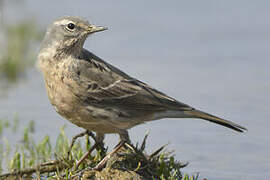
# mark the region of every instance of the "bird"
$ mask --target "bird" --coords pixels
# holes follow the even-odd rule
[[[202,111],[175,99],[139,80],[130,76],[116,67],[108,63],[84,48],[84,44],[87,38],[95,33],[107,30],[107,27],[97,26],[80,17],[65,16],[55,20],[48,28],[42,42],[38,57],[38,66],[43,75],[48,98],[55,109],[60,115],[74,124],[85,129],[96,133],[96,141],[103,142],[105,134],[115,133],[119,135],[121,141],[130,142],[130,138],[128,133],[128,129],[141,124],[156,120],[167,118],[196,118],[206,120],[210,122],[215,123],[239,132],[243,132],[248,129],[233,122]]]

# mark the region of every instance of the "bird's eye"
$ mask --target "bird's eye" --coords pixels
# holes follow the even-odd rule
[[[68,29],[70,30],[74,30],[75,26],[75,24],[71,23],[70,22],[67,26]]]

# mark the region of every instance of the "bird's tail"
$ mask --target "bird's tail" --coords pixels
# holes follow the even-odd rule
[[[204,112],[203,111],[195,110],[191,110],[189,111],[185,111],[185,114],[190,116],[190,117],[203,119],[215,123],[219,124],[226,127],[230,128],[239,132],[244,132],[244,130],[248,130],[246,128],[235,123],[218,117],[212,115]]]

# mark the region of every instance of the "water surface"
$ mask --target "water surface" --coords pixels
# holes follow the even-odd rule
[[[191,1],[187,2],[179,1],[136,1],[132,2],[122,1],[105,2],[97,1],[41,1],[27,0],[23,8],[11,8],[4,13],[6,19],[13,22],[34,14],[41,25],[46,26],[52,21],[62,15],[73,15],[86,17],[96,24],[109,26],[109,31],[93,35],[86,43],[85,47],[116,66],[133,76],[148,83],[154,87],[181,101],[200,109],[228,119],[247,127],[249,131],[243,134],[238,133],[226,128],[202,120],[188,119],[165,119],[138,126],[130,130],[131,138],[133,142],[141,141],[145,132],[150,129],[148,145],[149,151],[169,142],[168,150],[174,149],[177,159],[191,163],[184,172],[200,172],[201,178],[230,180],[235,179],[267,179],[270,175],[270,140],[269,136],[270,100],[270,65],[269,52],[270,42],[269,1],[263,1],[215,1]],[[49,134],[55,139],[59,129],[64,124],[68,124],[67,132],[70,137],[81,130],[60,117],[53,109],[49,103],[43,85],[42,77],[34,70],[29,73],[29,79],[20,83],[17,87],[10,91],[7,98],[2,98],[0,102],[0,115],[12,117],[14,113],[18,113],[21,120],[26,123],[30,120],[36,120],[39,137]],[[117,143],[118,137],[114,135],[108,135],[105,141],[110,147]]]

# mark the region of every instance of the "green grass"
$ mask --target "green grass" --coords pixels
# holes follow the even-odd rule
[[[28,68],[33,66],[36,56],[33,51],[33,49],[38,49],[33,46],[36,46],[38,42],[40,42],[42,38],[42,34],[37,25],[31,20],[18,23],[14,25],[6,25],[2,27],[4,35],[4,42],[0,42],[5,46],[1,46],[0,55],[0,69],[1,81],[5,81],[7,83],[12,83],[17,82],[19,78],[24,76]]]
[[[34,141],[35,131],[35,126],[33,120],[25,127],[21,127],[17,116],[15,116],[14,120],[0,119],[0,174],[0,178],[5,179],[9,176],[2,176],[6,173],[13,173],[13,175],[27,178],[40,177],[48,179],[61,179],[76,178],[80,173],[84,175],[85,179],[96,179],[100,178],[107,179],[113,179],[118,178],[120,179],[133,177],[139,180],[143,178],[148,179],[175,180],[175,179],[188,180],[195,180],[199,178],[196,176],[183,175],[181,169],[186,165],[174,159],[173,155],[163,151],[164,146],[159,149],[150,155],[143,155],[146,147],[146,136],[141,145],[137,145],[135,149],[129,148],[122,148],[119,153],[111,157],[106,166],[102,171],[98,172],[87,168],[96,166],[104,156],[102,152],[100,151],[91,154],[84,163],[83,163],[75,170],[75,164],[91,146],[93,142],[87,136],[82,139],[76,141],[71,151],[71,156],[67,157],[70,145],[70,142],[65,133],[65,126],[60,128],[59,134],[56,140],[52,140],[47,134],[38,142]],[[17,136],[22,133],[21,138],[16,142],[11,143],[4,135],[12,132]]]

